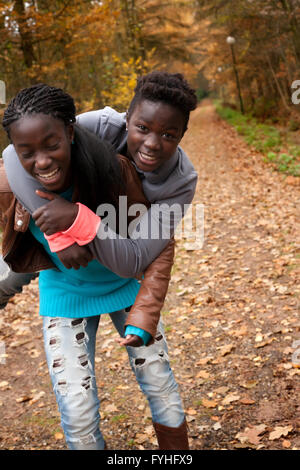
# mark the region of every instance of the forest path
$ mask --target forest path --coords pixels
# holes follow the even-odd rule
[[[276,449],[300,449],[299,367],[300,351],[299,290],[299,179],[281,176],[264,163],[262,156],[248,148],[232,128],[218,117],[210,101],[204,101],[192,114],[188,131],[181,144],[192,160],[200,176],[193,205],[204,204],[204,243],[202,249],[191,251],[185,249],[185,240],[178,239],[173,274],[163,313],[172,367],[180,387],[188,421],[191,449],[228,449],[249,448]],[[0,449],[66,449],[59,423],[59,416],[48,376],[42,342],[41,320],[38,316],[37,285],[36,280],[10,302],[0,317],[0,347],[5,345],[5,357],[0,359]],[[114,342],[116,335],[109,318],[104,317],[97,338],[96,367],[101,407],[101,428],[110,449],[157,449],[148,406],[135,381],[128,363],[126,351]]]

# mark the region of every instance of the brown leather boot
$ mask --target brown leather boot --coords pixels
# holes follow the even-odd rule
[[[156,434],[158,442],[159,448],[161,450],[189,450],[189,446],[187,432],[187,424],[185,418],[183,422],[179,427],[175,428],[166,426],[158,423],[153,422],[153,424]]]

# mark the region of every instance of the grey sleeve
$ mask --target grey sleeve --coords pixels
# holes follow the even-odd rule
[[[95,111],[91,111],[84,113],[83,113],[76,117],[76,122],[82,126],[88,129],[88,130],[101,137],[101,110],[97,110]]]
[[[13,145],[10,145],[4,150],[2,155],[7,176],[10,186],[20,203],[32,214],[36,209],[49,202],[48,200],[42,199],[35,194],[35,189],[43,190],[43,186],[23,169]],[[84,113],[76,117],[77,123],[96,134],[101,138],[108,141],[118,150],[123,147],[126,141],[127,135],[125,131],[126,124],[125,113],[119,113],[108,106],[103,109]]]
[[[182,194],[172,198],[151,205],[150,209],[141,216],[138,221],[132,222],[129,226],[129,232],[130,238],[126,239],[118,235],[106,225],[101,223],[97,235],[89,245],[90,248],[95,257],[104,265],[122,277],[135,277],[146,269],[162,251],[167,245],[169,241],[173,236],[178,225],[184,216],[194,196],[194,186],[190,185],[188,189]]]
[[[3,157],[5,169],[9,184],[16,197],[29,213],[32,214],[35,210],[50,201],[48,201],[37,196],[35,192],[36,189],[44,190],[41,184],[28,173],[24,169],[20,162],[13,145],[9,145],[3,152]]]
[[[136,226],[130,233],[130,238],[124,238],[117,234],[106,225],[101,223],[97,235],[89,245],[93,254],[100,262],[120,276],[127,278],[136,276],[145,270],[167,245],[174,232],[174,226],[170,223],[168,229],[162,218],[158,205],[154,204],[150,208],[141,218]]]
[[[127,137],[126,124],[126,113],[120,113],[107,106],[105,108],[94,111],[85,112],[77,116],[76,119],[77,124],[81,125],[98,136],[102,139],[109,142],[118,153],[122,153],[122,149],[126,146]]]
[[[16,294],[22,292],[23,286],[28,284],[38,275],[37,273],[31,274],[26,273],[26,274],[19,273],[15,273],[9,269],[8,265],[6,264],[1,255],[0,260],[0,309],[4,308],[9,300]]]
[[[137,225],[128,238],[119,236],[110,230],[105,234],[100,235],[108,227],[100,223],[100,229],[97,236],[89,245],[96,259],[106,267],[122,277],[134,277],[142,272],[160,253],[168,243],[169,239],[173,236],[176,226],[183,216],[194,195],[197,178],[195,173],[190,179],[177,188],[172,198],[166,198],[156,202],[142,217]],[[35,194],[35,189],[43,189],[40,184],[24,170],[12,145],[5,149],[3,155],[5,167],[9,183],[18,200],[32,214],[35,210],[48,202]]]
[[[134,277],[142,271],[154,260],[167,244],[169,240],[157,239],[129,239],[118,236],[111,229],[106,239],[101,239],[97,237],[89,245],[95,258],[106,267],[122,277]],[[35,194],[35,189],[42,189],[42,186],[24,170],[15,151],[13,146],[9,146],[5,151],[3,155],[8,180],[17,198],[26,209],[32,214],[35,210],[48,202]],[[151,222],[151,217],[152,211],[147,211],[150,213],[142,220],[142,229],[149,225],[148,218]],[[104,230],[104,225],[100,225],[100,231]]]

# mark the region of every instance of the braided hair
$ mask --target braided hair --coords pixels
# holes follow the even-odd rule
[[[76,182],[79,201],[95,211],[99,204],[106,202],[116,205],[118,192],[122,190],[121,171],[115,152],[109,144],[101,140],[97,136],[86,129],[76,124],[76,109],[73,98],[61,89],[43,84],[38,84],[20,91],[10,102],[4,113],[2,124],[5,131],[10,139],[10,128],[13,123],[25,116],[36,114],[49,115],[56,119],[62,120],[66,127],[74,123],[74,141],[71,147],[71,161],[73,178]]]
[[[183,114],[185,121],[184,131],[186,130],[189,119],[190,112],[196,108],[197,104],[197,97],[194,89],[192,89],[181,73],[172,74],[165,72],[155,71],[138,78],[136,86],[134,90],[135,94],[128,109],[128,116],[130,116],[137,104],[143,100],[148,100],[154,102],[162,102],[177,108]]]
[[[58,88],[52,87],[42,84],[38,84],[31,87],[21,90],[10,102],[4,113],[2,124],[9,137],[10,136],[9,131],[11,124],[26,115],[41,113],[50,115],[55,118],[62,120],[67,125],[76,121],[76,109],[73,98],[62,90]]]

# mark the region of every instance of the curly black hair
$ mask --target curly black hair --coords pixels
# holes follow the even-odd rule
[[[154,71],[138,78],[136,86],[134,90],[135,94],[128,108],[128,117],[132,113],[138,103],[139,103],[143,100],[147,100],[155,102],[159,102],[160,101],[175,107],[181,111],[185,119],[185,126],[184,131],[186,130],[189,118],[190,112],[196,108],[197,104],[196,90],[192,89],[182,74],[178,73],[173,74],[159,71]]]

